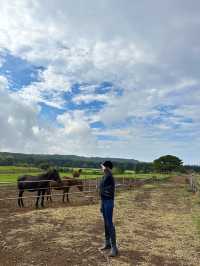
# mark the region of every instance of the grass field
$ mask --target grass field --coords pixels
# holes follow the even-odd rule
[[[15,183],[20,175],[28,174],[33,175],[37,175],[43,172],[38,168],[28,167],[7,166],[0,166],[0,182],[8,182]],[[152,177],[153,176],[160,180],[164,179],[169,175],[163,174],[158,174],[154,173],[150,174],[136,174],[132,171],[126,171],[125,173],[121,174],[115,174],[116,179],[117,178],[121,178],[126,177],[124,178],[143,179],[147,179]],[[95,179],[102,176],[101,170],[97,169],[92,169],[86,168],[88,169],[83,169],[82,173],[80,177],[82,179]],[[72,172],[60,172],[61,177],[68,176],[72,176]]]
[[[57,265],[62,266],[70,265],[125,266],[198,266],[200,261],[200,250],[199,246],[200,238],[200,211],[199,196],[188,192],[184,184],[169,183],[162,184],[147,185],[131,191],[122,191],[116,194],[116,204],[114,213],[119,251],[119,257],[112,259],[108,258],[108,252],[100,252],[99,248],[103,242],[103,224],[101,215],[99,211],[99,203],[91,204],[78,201],[74,196],[70,205],[59,202],[47,206],[47,208],[38,210],[28,207],[24,209],[16,209],[14,202],[5,202],[6,206],[1,210],[0,227],[0,265],[9,266],[42,266],[46,265],[51,266]]]
[[[29,167],[13,166],[0,166],[0,173],[7,172],[23,172],[28,170],[29,171],[34,172],[38,172],[38,168],[34,167]]]
[[[45,202],[46,209],[34,210],[34,199],[25,199],[25,209],[17,209],[16,200],[8,200],[0,202],[1,215],[0,220],[0,265],[7,266],[50,266],[57,265],[62,266],[69,265],[126,266],[130,265],[151,266],[198,266],[200,259],[200,203],[199,192],[195,195],[188,190],[189,186],[185,182],[185,176],[176,175],[167,182],[148,183],[134,189],[116,190],[115,221],[120,254],[117,258],[110,260],[105,253],[98,250],[103,241],[103,225],[97,200],[91,201],[83,195],[76,194],[70,195],[70,203],[63,204],[59,195],[56,199],[53,194],[53,203]],[[34,175],[41,173],[40,169],[34,168],[0,167],[0,181],[15,183],[18,176],[28,173]],[[122,175],[115,175],[116,178],[124,177],[136,179],[148,179],[156,176],[160,180],[164,180],[168,175],[154,174],[136,174],[132,172],[127,172]],[[89,179],[102,176],[101,172],[96,169],[83,169],[81,177]],[[2,196],[15,197],[15,190],[2,190]],[[71,176],[71,173],[61,173],[61,176]]]

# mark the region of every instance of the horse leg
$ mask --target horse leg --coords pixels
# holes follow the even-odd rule
[[[49,190],[48,188],[47,193],[46,199],[48,202],[50,195],[49,194]]]
[[[68,194],[69,190],[69,186],[67,189],[67,202],[69,202],[69,196]]]
[[[66,191],[67,190],[63,189],[63,200],[62,200],[64,204],[65,200],[65,195]]]
[[[50,194],[50,198],[51,204],[53,202],[52,198],[52,194]]]
[[[49,187],[47,190],[47,202],[50,198],[50,201],[52,201],[51,196],[51,189]]]
[[[44,197],[46,190],[44,188],[42,191],[42,195],[41,206],[44,207]]]
[[[41,192],[41,190],[38,190],[37,198],[36,203],[36,208],[38,208],[38,204]]]
[[[52,189],[50,187],[49,194],[50,201],[52,204]]]
[[[50,199],[51,204],[53,202],[52,197],[52,189],[53,188],[49,187],[47,192],[48,196],[47,197],[47,201]]]
[[[63,193],[63,204],[65,201],[65,195],[67,195],[67,202],[69,202],[69,198],[68,193],[69,191],[69,187],[65,187],[67,188],[64,188]]]
[[[21,195],[21,191],[19,191],[18,200],[18,206],[21,207],[21,203],[20,199]]]
[[[23,199],[23,195],[24,191],[21,192],[21,198],[20,196],[21,202],[21,206],[24,207]]]
[[[23,190],[19,190],[18,203],[19,208],[20,207],[24,207],[23,200],[22,201]]]

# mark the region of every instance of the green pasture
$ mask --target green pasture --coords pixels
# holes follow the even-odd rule
[[[38,168],[34,167],[13,166],[0,166],[0,174],[7,173],[22,173],[27,171],[30,172],[38,172],[39,170]]]
[[[28,167],[6,166],[0,166],[0,182],[8,182],[15,183],[18,177],[25,174],[36,175],[37,175],[43,172],[42,170],[38,168]],[[148,174],[136,174],[132,171],[125,171],[125,173],[121,174],[115,174],[114,176],[117,178],[122,178],[143,179],[149,179],[153,177],[154,176],[158,180],[164,180],[170,175],[162,174],[158,174],[154,173]],[[102,176],[102,174],[101,170],[97,169],[92,169],[86,168],[88,169],[83,168],[81,174],[80,179],[95,179]],[[69,172],[60,172],[60,176],[63,177],[71,177],[73,173]],[[76,170],[78,169],[73,169]]]

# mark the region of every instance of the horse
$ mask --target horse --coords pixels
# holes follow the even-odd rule
[[[42,193],[41,203],[41,207],[44,207],[44,196],[46,191],[48,190],[50,180],[54,180],[57,184],[61,185],[62,181],[57,170],[53,169],[54,170],[51,170],[46,173],[38,175],[39,176],[24,175],[18,178],[18,188],[19,192],[18,201],[18,206],[20,207],[24,207],[23,198],[23,194],[25,190],[30,191],[28,192],[33,192],[37,191],[36,208],[38,208],[39,198],[40,200],[40,196]]]
[[[50,197],[50,201],[52,202],[52,198],[51,193],[52,189],[59,190],[63,190],[63,195],[62,200],[64,204],[65,200],[65,196],[67,196],[67,202],[69,202],[69,194],[70,187],[74,186],[78,187],[79,191],[83,192],[83,181],[79,179],[75,179],[70,177],[64,177],[64,179],[62,179],[62,183],[58,185],[56,182],[52,181],[49,184],[49,188],[47,192],[47,201]]]
[[[81,174],[82,170],[82,169],[77,170],[79,171],[74,171],[72,174],[74,179],[75,178],[79,178]]]

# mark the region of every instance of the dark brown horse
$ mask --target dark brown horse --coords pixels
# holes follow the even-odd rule
[[[61,182],[58,186],[58,183],[54,181],[51,181],[49,184],[49,190],[47,192],[47,201],[50,197],[50,201],[52,202],[52,198],[51,193],[52,195],[52,189],[59,190],[63,190],[63,194],[62,201],[65,202],[65,196],[67,196],[67,202],[69,202],[69,194],[70,187],[75,186],[80,190],[78,191],[83,191],[83,182],[82,180],[69,177],[64,177],[62,180],[62,184]]]
[[[59,175],[58,171],[54,169],[54,170],[47,171],[49,172],[37,176],[25,175],[18,178],[18,191],[19,189],[18,206],[20,207],[24,207],[23,199],[23,195],[24,191],[34,192],[36,191],[37,193],[36,208],[38,208],[39,198],[40,200],[40,195],[42,195],[41,202],[41,206],[44,207],[44,198],[45,194],[48,190],[50,181],[54,180],[54,183],[55,181],[57,185],[60,185],[62,182]]]

